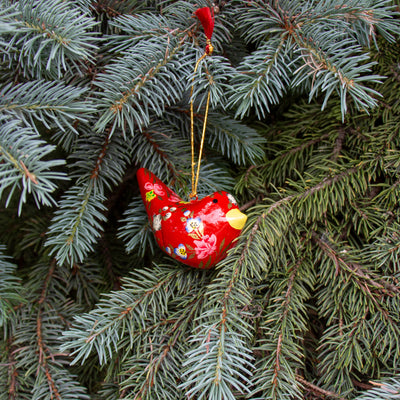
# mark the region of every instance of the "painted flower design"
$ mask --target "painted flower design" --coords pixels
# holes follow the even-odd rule
[[[150,182],[147,182],[144,186],[145,189],[149,191],[153,191],[155,195],[162,196],[166,195],[165,194],[165,192],[162,186],[161,185],[156,183],[154,184]],[[147,197],[147,192],[146,195]]]
[[[161,224],[162,218],[161,214],[157,214],[153,216],[153,230],[155,231],[159,231],[161,228]]]
[[[151,191],[146,192],[146,201],[149,202],[156,197],[156,193],[155,195],[154,190],[149,190]]]
[[[177,248],[174,248],[174,253],[181,258],[185,260],[187,258],[187,254],[185,245],[183,244],[179,244]]]
[[[189,218],[186,223],[186,227],[185,228],[188,233],[199,230],[201,228],[202,224],[202,222],[200,218],[198,217],[194,218]]]
[[[215,234],[210,235],[212,236],[208,235],[203,236],[202,240],[195,240],[194,243],[196,246],[195,251],[198,258],[199,259],[203,259],[217,251],[216,250],[216,245],[217,239]]]
[[[229,200],[233,205],[237,205],[236,199],[230,194],[227,194],[227,196]]]

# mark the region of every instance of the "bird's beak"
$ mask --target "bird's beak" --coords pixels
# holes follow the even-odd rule
[[[226,217],[229,224],[235,229],[241,230],[244,226],[246,222],[247,218],[247,216],[241,212],[240,211],[239,209],[231,209],[226,213]]]

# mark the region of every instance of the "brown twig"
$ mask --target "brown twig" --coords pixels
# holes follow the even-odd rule
[[[316,385],[309,382],[299,375],[296,375],[296,381],[297,381],[306,388],[311,391],[315,394],[321,396],[334,398],[340,400],[345,400],[347,399],[334,392],[323,389]]]
[[[100,171],[101,165],[106,154],[110,140],[111,132],[111,128],[109,128],[106,136],[101,150],[96,162],[95,166],[92,171],[90,178],[93,179],[97,179]]]

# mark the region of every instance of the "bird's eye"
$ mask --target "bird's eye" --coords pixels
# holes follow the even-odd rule
[[[213,203],[216,203],[214,204],[218,203],[218,199],[213,199],[213,201],[212,199]]]

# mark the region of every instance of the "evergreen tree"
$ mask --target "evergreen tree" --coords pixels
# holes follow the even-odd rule
[[[262,0],[200,1],[148,0],[0,0],[0,354],[0,400],[131,399],[224,399],[356,399],[361,400],[398,399],[400,395],[400,173],[400,60],[398,3],[386,0]],[[210,104],[198,191],[200,197],[220,189],[232,192],[249,218],[235,247],[214,269],[206,271],[188,268],[164,254],[155,243],[135,179],[137,168],[146,167],[187,200],[191,185],[190,100],[194,101],[195,148],[199,146],[208,92]],[[196,64],[205,51],[206,37],[194,12],[205,5],[213,9],[215,28],[212,40],[214,52]]]

